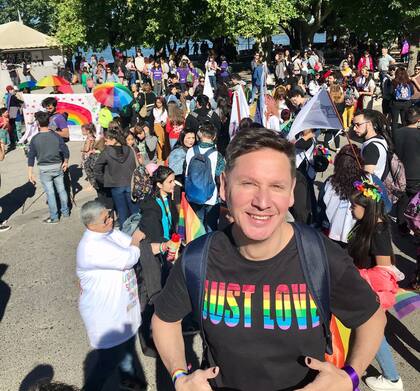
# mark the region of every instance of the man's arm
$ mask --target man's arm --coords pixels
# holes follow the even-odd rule
[[[57,130],[56,133],[63,138],[69,138],[69,130],[67,126],[66,128],[60,129],[62,130]]]

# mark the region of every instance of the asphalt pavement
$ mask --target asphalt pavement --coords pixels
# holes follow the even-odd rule
[[[0,235],[0,391],[25,391],[31,383],[42,378],[69,383],[80,387],[95,357],[90,350],[85,330],[77,308],[78,282],[75,273],[76,248],[83,231],[79,216],[79,208],[86,201],[95,198],[95,192],[90,190],[79,167],[81,143],[71,142],[69,146],[71,151],[70,168],[74,201],[71,217],[56,225],[49,226],[40,221],[48,215],[48,210],[41,186],[34,187],[27,182],[26,161],[23,150],[18,149],[7,154],[5,161],[0,163],[1,180],[0,203],[12,229]],[[390,320],[391,345],[395,348],[393,353],[404,382],[406,391],[417,391],[419,387],[419,351],[420,317],[418,312],[400,321],[393,316]],[[162,363],[153,358],[144,357],[138,345],[138,353],[150,390],[164,391],[173,389]],[[410,273],[414,268],[415,247],[410,240],[395,235],[394,240],[398,264],[404,271]],[[194,342],[188,340],[188,347],[192,357],[189,361],[198,362],[193,350],[200,356],[200,342],[197,336]],[[118,390],[115,376],[107,385],[107,390]],[[377,373],[378,364],[374,361],[368,373]],[[324,181],[328,174],[324,174],[317,179]]]

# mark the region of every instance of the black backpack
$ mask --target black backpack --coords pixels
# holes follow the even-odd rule
[[[293,223],[294,230],[300,262],[304,277],[311,295],[317,307],[320,318],[322,320],[326,342],[326,353],[332,355],[332,337],[330,329],[331,316],[330,301],[330,276],[328,260],[324,242],[321,233],[306,225],[298,223]],[[185,249],[182,256],[182,269],[191,301],[192,307],[192,316],[199,326],[203,344],[204,351],[207,352],[208,366],[215,366],[215,364],[204,333],[202,317],[204,286],[206,275],[208,253],[212,239],[217,231],[206,234],[196,239],[188,244]],[[215,378],[215,386],[220,386]]]
[[[190,112],[190,115],[197,120],[198,124],[198,131],[200,127],[200,126],[204,125],[207,121],[208,122],[212,120],[213,112],[214,114],[213,110],[209,110],[209,112],[204,116],[200,114],[195,111]]]

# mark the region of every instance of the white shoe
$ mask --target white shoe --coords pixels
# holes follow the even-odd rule
[[[404,391],[403,384],[403,383],[400,377],[397,382],[393,382],[385,378],[381,375],[378,377],[367,377],[365,380],[366,385],[372,390],[375,391],[390,391],[394,390],[399,391]]]

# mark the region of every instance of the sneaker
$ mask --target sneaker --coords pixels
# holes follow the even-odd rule
[[[59,222],[59,220],[58,219],[54,219],[54,220],[50,218],[47,218],[43,220],[43,223],[50,224],[58,224]]]
[[[11,229],[11,226],[5,225],[4,224],[0,224],[0,233],[5,232]]]
[[[392,391],[390,390],[402,391],[404,390],[403,385],[401,378],[397,379],[399,380],[395,382],[390,381],[381,375],[378,377],[367,377],[365,380],[366,385],[372,390],[375,391]]]

